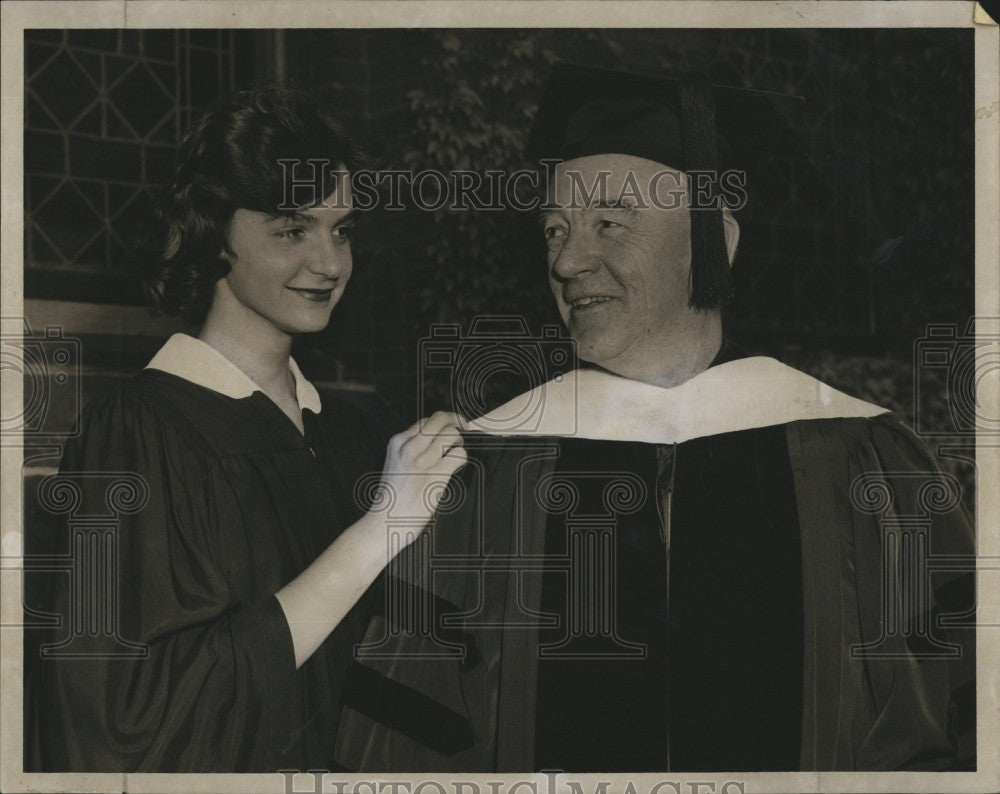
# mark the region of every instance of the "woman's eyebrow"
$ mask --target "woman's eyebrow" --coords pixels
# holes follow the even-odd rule
[[[352,209],[338,220],[334,226],[335,227],[354,222],[359,214],[359,209]]]
[[[296,211],[277,211],[279,212],[268,213],[268,219],[272,221],[281,221],[304,224],[310,224],[315,222],[315,217]]]
[[[280,212],[268,213],[268,217],[269,221],[281,221],[306,225],[313,224],[318,220],[318,216],[306,214],[298,211]],[[334,226],[339,226],[349,222],[353,222],[359,213],[358,209],[352,209],[335,222]]]

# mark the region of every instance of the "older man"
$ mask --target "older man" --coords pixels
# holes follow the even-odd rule
[[[533,157],[559,160],[541,216],[552,293],[585,365],[474,421],[459,498],[439,515],[430,543],[416,547],[390,580],[387,612],[374,620],[353,669],[337,758],[348,770],[570,771],[947,769],[974,754],[971,628],[945,632],[934,618],[971,607],[970,577],[930,578],[928,557],[972,555],[970,531],[954,486],[919,441],[885,410],[840,393],[772,359],[745,356],[724,339],[721,315],[740,229],[712,187],[698,198],[696,174],[717,171],[713,93],[702,80],[669,81],[577,67],[557,67],[540,106],[529,148]],[[927,499],[928,487],[944,496],[935,506]]]

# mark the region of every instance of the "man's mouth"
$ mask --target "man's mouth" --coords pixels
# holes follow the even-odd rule
[[[609,296],[588,296],[586,297],[579,298],[570,302],[571,307],[575,310],[586,309],[605,303],[613,299]]]
[[[320,289],[286,287],[291,291],[308,300],[320,303],[327,302],[330,298],[334,288]]]

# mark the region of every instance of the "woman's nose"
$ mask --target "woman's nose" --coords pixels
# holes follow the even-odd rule
[[[311,252],[307,264],[308,269],[314,273],[332,279],[340,278],[350,271],[352,258],[349,240],[339,241],[331,238],[324,243],[316,246]]]

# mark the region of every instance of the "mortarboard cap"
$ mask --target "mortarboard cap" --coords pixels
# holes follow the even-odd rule
[[[754,166],[762,151],[797,147],[784,120],[775,112],[774,99],[793,99],[785,95],[710,84],[702,75],[690,74],[680,78],[666,78],[560,63],[554,66],[542,96],[526,148],[526,155],[533,160],[567,160],[598,154],[624,154],[649,159],[684,172],[699,171],[717,174],[728,168],[747,169]],[[721,211],[716,206],[691,212],[692,256],[691,304],[700,308],[716,308],[731,298],[732,284]]]

